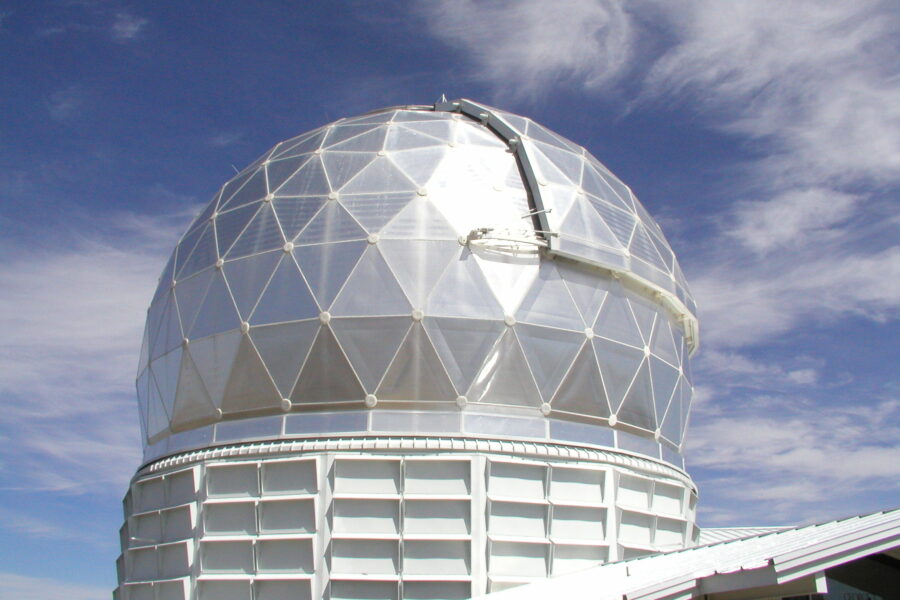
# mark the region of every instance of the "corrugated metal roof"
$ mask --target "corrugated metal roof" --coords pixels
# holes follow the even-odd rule
[[[699,541],[699,545],[704,545],[728,541],[767,534],[790,529],[793,527],[737,527],[733,528],[705,528],[701,530]]]
[[[605,600],[665,600],[699,595],[701,586],[717,575],[764,570],[773,583],[783,584],[865,556],[900,547],[900,508],[826,523],[774,531],[766,528],[764,533],[678,551],[611,563],[576,573],[546,580],[489,595],[490,600],[528,600],[553,597]]]

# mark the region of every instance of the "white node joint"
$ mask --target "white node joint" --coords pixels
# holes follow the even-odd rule
[[[294,248],[294,244],[291,242],[286,242],[283,247],[283,251],[287,253],[291,252]]]
[[[457,239],[458,243],[462,246],[466,246],[468,242],[468,238],[465,236],[459,236]]]
[[[648,346],[644,346],[643,351],[645,357],[650,355],[650,347]]]
[[[414,309],[416,310],[413,310],[411,315],[413,320],[418,322],[422,320],[424,316],[424,315],[423,311],[419,309]]]
[[[468,401],[466,397],[466,396],[461,395],[456,398],[456,402],[457,406],[461,408],[467,405]]]
[[[264,202],[270,202],[274,199],[274,195],[273,193],[269,193],[263,198]]]
[[[427,194],[427,189],[425,188],[420,188],[417,190],[417,194],[420,196],[426,196]]]
[[[654,433],[654,440],[658,442],[659,442],[661,438],[661,432],[659,428],[657,428]]]
[[[249,322],[243,321],[240,326],[241,333],[244,334],[248,334],[250,330],[250,326]]]
[[[215,262],[215,268],[218,269],[222,269],[222,268],[224,264],[224,260],[220,258]]]
[[[215,419],[220,421],[223,416],[223,412],[221,408],[216,408],[215,411]]]
[[[504,322],[507,326],[511,327],[515,325],[516,324],[516,320],[514,316],[510,315],[506,315],[504,318]]]
[[[331,316],[329,312],[325,311],[324,311],[320,313],[319,318],[320,322],[327,325],[330,321],[331,320]]]
[[[209,220],[210,222],[215,221],[218,215],[218,212],[214,212],[210,215]]]
[[[281,401],[281,407],[283,411],[287,412],[291,410],[292,406],[292,402],[290,399],[284,398]]]
[[[379,240],[379,235],[374,233],[367,236],[367,242],[370,244],[377,244]]]
[[[189,346],[190,341],[186,336],[182,341],[183,346],[185,347]]]
[[[385,156],[386,154],[387,153],[383,150],[379,150],[377,153],[378,156]]]
[[[377,397],[373,394],[367,394],[365,398],[365,404],[368,408],[372,408],[376,406],[378,402]]]
[[[339,198],[339,194],[336,192],[330,192],[328,195],[328,199],[331,200],[336,200]]]
[[[595,334],[594,333],[592,329],[593,328],[586,328],[584,331],[585,335],[587,339],[593,339]]]
[[[612,414],[608,419],[608,422],[610,426],[615,426],[617,423],[617,419],[616,415]]]
[[[548,416],[551,412],[552,408],[550,404],[545,402],[546,403],[542,403],[540,407],[540,411],[543,416]]]

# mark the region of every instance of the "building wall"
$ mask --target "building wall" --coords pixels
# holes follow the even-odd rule
[[[366,438],[244,445],[176,455],[140,471],[126,494],[117,597],[123,600],[217,599],[262,600],[316,598],[464,598],[619,559],[692,545],[697,536],[695,522],[696,489],[686,474],[663,463],[623,453],[552,444],[454,438]]]

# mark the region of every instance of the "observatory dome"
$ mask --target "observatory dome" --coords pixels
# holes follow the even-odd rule
[[[470,101],[391,108],[335,122],[276,145],[222,187],[179,241],[163,273],[149,309],[136,383],[147,458],[232,440],[401,429],[592,441],[625,447],[621,440],[633,440],[637,449],[665,458],[680,453],[691,397],[689,355],[698,342],[695,307],[675,257],[660,228],[629,189],[585,149],[529,120]]]

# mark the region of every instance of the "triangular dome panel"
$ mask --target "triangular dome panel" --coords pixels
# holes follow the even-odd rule
[[[426,299],[447,266],[460,252],[460,245],[454,241],[414,240],[382,240],[378,246],[392,271],[414,307],[420,308],[424,306]]]
[[[426,303],[426,314],[440,316],[463,317],[486,319],[502,319],[504,315],[501,306],[490,290],[482,272],[471,252],[464,249],[460,256],[449,264],[442,277],[432,291]]]
[[[339,242],[341,241],[366,239],[367,235],[365,231],[338,201],[328,201],[324,205],[295,239],[293,243],[301,245]]]
[[[241,322],[222,272],[217,270],[213,274],[211,282],[196,319],[186,336],[190,339],[200,339],[217,333],[221,333],[238,327]]]
[[[309,156],[302,156],[283,159],[270,160],[265,163],[266,174],[267,174],[268,187],[273,193],[277,193],[278,188],[303,166],[310,158]]]
[[[418,187],[425,187],[437,167],[449,148],[442,146],[437,146],[433,148],[421,148],[413,150],[390,152],[389,157]]]
[[[508,329],[497,343],[474,380],[466,395],[471,402],[475,402],[538,407],[542,404],[541,396],[530,370],[525,356],[512,329]]]
[[[327,200],[327,196],[307,196],[303,197],[277,197],[271,202],[277,215],[286,240],[294,240],[301,233],[323,206]]]
[[[203,380],[213,406],[221,406],[226,384],[229,379],[242,336],[239,331],[233,331],[194,342],[189,345],[192,359]]]
[[[254,310],[250,318],[250,324],[259,325],[302,320],[317,317],[320,311],[310,291],[290,253],[284,253],[280,262]]]
[[[461,394],[469,388],[484,360],[506,327],[502,322],[476,319],[462,319],[442,317],[425,317],[424,326],[446,370],[457,390]]]
[[[226,414],[237,414],[247,412],[265,412],[276,408],[280,409],[282,397],[275,386],[256,350],[253,345],[249,336],[242,335],[236,358],[222,398],[221,409]]]
[[[295,383],[319,328],[319,320],[311,320],[250,328],[250,336],[257,350],[282,397],[288,397]]]
[[[331,189],[322,160],[317,156],[313,156],[291,176],[273,190],[276,198],[285,197],[312,196],[326,196],[330,193]]]
[[[339,142],[328,145],[328,150],[358,152],[375,152],[383,150],[387,127],[379,126],[370,129]]]
[[[637,348],[642,348],[644,344],[640,331],[629,306],[620,289],[613,287],[602,307],[593,328],[595,334],[621,343],[628,344]]]
[[[357,174],[341,188],[341,194],[394,192],[399,191],[415,191],[418,186],[411,180],[385,155],[377,158]]]
[[[233,195],[221,204],[220,210],[224,210],[260,200],[266,196],[269,191],[266,182],[265,168],[259,167]]]
[[[648,361],[644,359],[632,383],[616,413],[620,421],[651,431],[656,430],[656,424]]]
[[[621,422],[636,426],[649,431],[656,429],[656,420],[653,405],[653,392],[650,382],[650,370],[645,359],[636,373],[624,398],[616,411],[616,415]]]
[[[277,250],[224,263],[223,270],[225,277],[242,320],[248,320],[261,295],[272,275],[283,254],[282,250]]]
[[[379,399],[388,400],[431,401],[453,401],[457,395],[449,378],[421,323],[414,323],[395,356],[376,393]]]
[[[320,307],[330,307],[335,297],[346,282],[351,272],[355,267],[367,246],[366,241],[351,241],[347,242],[294,247],[293,254]]]
[[[218,252],[220,256],[226,256],[237,238],[244,230],[259,210],[260,204],[249,204],[230,211],[221,213],[216,216],[214,223],[216,232]]]
[[[539,272],[530,289],[522,301],[516,314],[516,321],[551,327],[581,331],[585,328],[580,313],[573,300],[555,265],[549,262],[541,261]]]
[[[628,299],[628,304],[630,305],[642,339],[646,346],[650,346],[652,331],[658,316],[658,310],[647,301],[633,296]]]
[[[550,403],[564,375],[572,368],[573,360],[585,341],[584,333],[573,333],[552,328],[521,324],[516,326],[518,338],[535,379],[545,401]]]
[[[620,406],[644,357],[643,352],[634,348],[598,337],[594,337],[592,341],[597,358],[599,363],[608,400],[611,407],[616,407]]]
[[[374,153],[340,152],[330,151],[325,151],[321,156],[330,185],[331,189],[335,191],[339,190],[343,186],[378,156]]]
[[[192,426],[205,422],[211,422],[215,417],[216,411],[206,390],[188,349],[182,356],[181,369],[178,386],[178,391],[175,402],[171,422],[171,430],[178,431],[188,429]]]
[[[295,403],[329,403],[353,401],[363,402],[365,392],[330,328],[322,325],[291,395],[291,400]]]
[[[335,301],[330,311],[336,316],[364,316],[409,315],[412,309],[407,299],[376,245],[371,245],[366,250]]]
[[[584,327],[592,327],[595,321],[608,292],[604,287],[598,285],[596,276],[575,266],[559,264],[557,265],[559,272],[575,302],[582,316]]]
[[[330,325],[340,345],[367,392],[374,393],[399,347],[406,336],[412,322],[409,317],[362,317],[354,318],[332,318]]]
[[[208,267],[215,263],[218,258],[216,246],[215,232],[212,224],[206,225],[200,238],[190,255],[183,263],[176,276],[179,279],[184,279],[204,268]]]
[[[456,231],[433,204],[427,199],[423,197],[416,197],[383,228],[379,235],[385,238],[441,240],[456,240],[458,236]]]
[[[666,413],[680,376],[679,371],[670,366],[664,362],[651,355],[649,358],[649,367],[653,390],[654,405],[657,425],[663,423],[664,417]]]
[[[266,251],[281,247],[285,241],[279,223],[270,203],[262,203],[257,213],[231,247],[225,257],[231,259]]]
[[[552,408],[555,410],[584,415],[607,417],[611,414],[593,347],[590,343],[586,341],[562,382],[552,401]]]
[[[370,233],[377,233],[418,195],[414,192],[405,192],[387,192],[375,194],[341,194],[339,201],[365,230]]]

